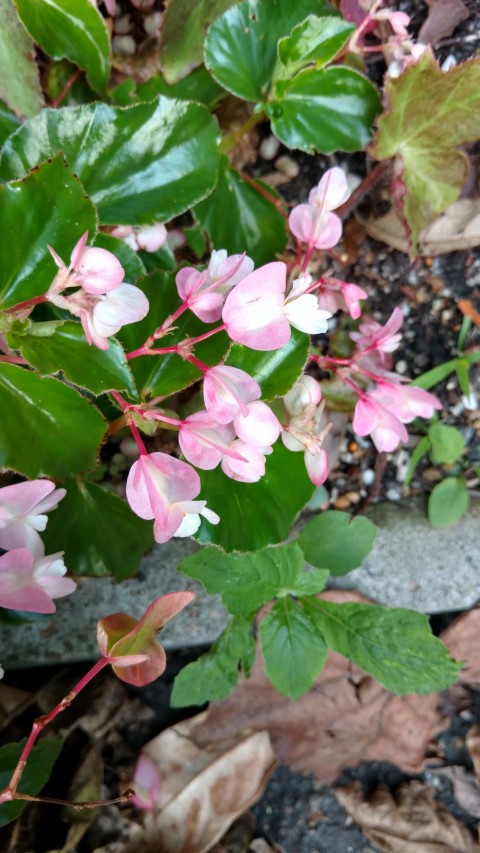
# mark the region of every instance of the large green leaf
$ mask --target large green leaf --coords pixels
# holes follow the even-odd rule
[[[360,565],[372,548],[376,533],[376,526],[368,519],[364,517],[351,518],[349,514],[341,511],[326,511],[313,518],[303,529],[298,540],[308,562],[320,568],[327,568],[332,575],[342,575],[347,573]]]
[[[194,68],[202,64],[203,58],[203,45],[207,28],[219,15],[234,4],[236,0],[167,0],[161,31],[161,44],[160,53],[163,72],[168,83],[174,83],[183,78]]]
[[[19,19],[14,6],[13,0],[0,0],[0,97],[18,116],[30,118],[43,108],[44,102],[40,82],[38,68],[35,61],[35,55],[33,42]]]
[[[24,124],[6,143],[0,162],[1,176],[5,179],[19,177],[60,150],[79,177],[98,209],[101,224],[145,224],[154,221],[166,221],[183,212],[206,196],[216,184],[219,153],[216,142],[217,126],[207,109],[199,104],[159,97],[155,101],[119,109],[100,103],[44,111],[34,119]]]
[[[51,58],[59,60],[66,58],[85,71],[88,80],[93,88],[100,91],[104,90],[108,81],[110,70],[109,58],[110,52],[110,41],[104,18],[88,0],[15,0],[19,16],[25,26],[33,38]]]
[[[312,13],[328,15],[334,13],[323,0],[245,0],[226,12],[211,25],[205,41],[205,64],[217,81],[226,89],[241,98],[252,101],[263,101],[268,94],[277,60],[277,44],[280,38],[289,35],[293,27]]]
[[[276,84],[274,99],[267,104],[265,109],[271,120],[273,133],[288,147],[314,152],[332,153],[337,150],[353,151],[362,149],[371,139],[373,122],[381,107],[379,95],[368,79],[358,72],[346,67],[333,66],[323,70],[308,68],[300,72],[289,81],[280,81]]]
[[[131,360],[130,364],[139,390],[143,396],[168,396],[190,385],[203,375],[200,370],[174,353],[160,355],[144,356]],[[158,271],[137,281],[136,285],[140,287],[149,299],[150,311],[145,320],[122,329],[118,336],[126,348],[131,351],[142,345],[150,334],[179,306],[180,302],[173,276]],[[187,310],[175,323],[175,331],[158,341],[158,347],[171,347],[187,338],[199,336],[219,324],[207,325],[198,320],[193,313]],[[200,360],[211,366],[219,363],[227,351],[229,343],[226,333],[220,332],[195,346],[195,354]]]
[[[160,74],[156,74],[143,83],[135,84],[131,78],[108,92],[114,104],[121,106],[126,106],[143,101],[155,99],[159,95],[164,95],[171,98],[196,101],[203,104],[211,110],[226,93],[223,88],[219,86],[204,67],[199,67],[186,77],[170,86]]]
[[[92,237],[96,230],[96,213],[81,184],[60,156],[51,162],[42,164],[23,180],[0,186],[0,232],[2,236],[0,243],[0,302],[3,309],[19,302],[45,293],[56,275],[57,269],[48,250],[48,245],[53,246],[59,255],[68,263],[72,249],[82,234],[87,230]]]
[[[241,177],[238,171],[229,165],[228,157],[223,156],[221,162],[219,180],[215,189],[210,196],[195,207],[194,213],[201,226],[207,231],[213,248],[217,249],[224,248],[230,253],[239,253],[246,252],[254,261],[256,265],[261,265],[274,259],[275,255],[284,249],[286,242],[285,219],[272,203]],[[272,190],[268,188],[269,194],[272,195]]]
[[[44,377],[61,372],[73,383],[86,389],[97,395],[109,390],[126,390],[134,396],[136,391],[132,375],[126,360],[123,349],[117,340],[110,338],[108,350],[104,351],[88,344],[80,323],[68,321],[55,327],[49,335],[39,334],[43,326],[52,324],[32,324],[25,335],[12,332],[8,335],[9,346],[15,350],[19,350],[27,361]]]
[[[478,58],[458,65],[445,72],[441,70],[429,47],[416,62],[408,66],[398,78],[387,78],[386,89],[387,109],[379,120],[378,134],[371,150],[372,156],[379,160],[395,157],[395,179],[398,190],[395,199],[408,224],[414,249],[421,230],[458,198],[469,169],[469,162],[466,155],[459,147],[480,138],[480,62]]]
[[[5,104],[0,101],[0,146],[3,145],[8,136],[16,130],[20,123],[19,119],[7,108]]]
[[[308,335],[293,328],[289,342],[277,350],[264,352],[256,351],[239,344],[233,344],[225,363],[244,370],[258,382],[262,390],[262,399],[271,400],[275,397],[283,395],[290,389],[302,373],[308,357],[310,340]]]
[[[221,520],[217,527],[203,522],[196,537],[200,542],[217,544],[228,550],[250,551],[281,541],[287,538],[291,526],[296,516],[311,497],[314,487],[306,472],[302,453],[291,453],[278,442],[266,462],[266,474],[258,483],[250,484],[237,482],[226,477],[220,469],[202,472],[202,484],[201,497],[207,500],[209,507],[220,514]]]
[[[448,477],[436,485],[429,496],[428,505],[428,517],[432,526],[438,528],[444,527],[455,523],[461,518],[468,508],[469,504],[469,497],[463,477]]]
[[[48,553],[61,550],[65,552],[65,563],[74,574],[93,576],[110,575],[119,582],[136,574],[140,560],[144,552],[153,545],[153,525],[137,517],[122,499],[93,483],[70,479],[66,485],[67,493],[54,513],[50,516],[46,531],[42,535]]]
[[[451,659],[445,645],[431,633],[427,616],[409,610],[354,603],[337,604],[316,599],[304,599],[303,603],[306,611],[315,622],[330,648],[338,652],[372,675],[388,690],[396,694],[413,693],[426,693],[445,689],[454,683],[461,666]]]
[[[48,780],[52,769],[61,751],[63,744],[62,737],[48,737],[34,746],[30,754],[18,788],[19,792],[33,796],[39,793]],[[0,748],[0,790],[4,789],[9,782],[26,743],[26,738],[19,742],[9,743]],[[0,827],[5,825],[18,817],[26,803],[18,800],[0,805]]]
[[[276,602],[268,615],[261,620],[259,632],[265,663],[265,672],[277,690],[296,700],[310,688],[324,666],[328,650],[326,643],[316,624],[303,609],[301,605],[289,597],[285,597]]]
[[[431,445],[430,454],[433,464],[453,464],[461,457],[464,451],[465,443],[461,432],[456,428],[436,421],[430,426],[428,432],[428,438]]]
[[[307,19],[296,26],[290,35],[280,40],[278,44],[278,63],[275,73],[276,79],[288,79],[304,67],[313,63],[317,69],[322,67],[329,63],[344,46],[355,28],[353,24],[333,16],[321,17],[310,15]]]
[[[304,560],[303,553],[296,543],[267,548],[253,553],[227,554],[217,547],[204,548],[187,557],[179,566],[179,570],[188,576],[201,582],[209,594],[221,593],[224,604],[233,615],[245,618],[253,613],[263,604],[280,594],[285,594],[295,587],[302,571]]]
[[[96,466],[98,451],[107,425],[98,411],[75,390],[52,378],[40,378],[36,373],[15,365],[4,363],[0,365],[0,409],[2,413],[2,428],[0,436],[0,468],[10,468],[30,478],[49,476],[62,479],[73,473],[92,469]]]
[[[201,705],[211,700],[221,700],[227,697],[237,685],[241,668],[247,677],[254,660],[256,649],[250,620],[233,618],[209,651],[182,669],[175,679],[170,703],[175,707],[193,705]]]

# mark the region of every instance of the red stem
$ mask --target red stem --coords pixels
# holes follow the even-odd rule
[[[58,96],[52,101],[50,106],[55,109],[58,108],[70,89],[79,78],[82,72],[81,69],[77,68],[65,85]]]
[[[42,295],[21,302],[9,308],[5,309],[5,313],[15,313],[21,310],[32,307],[32,308],[36,305],[48,301],[46,295]]]
[[[123,413],[126,415],[128,425],[139,451],[141,455],[148,455],[145,446],[138,430],[131,416],[131,406],[123,399],[119,393],[115,391],[110,391],[112,395],[121,408]]]

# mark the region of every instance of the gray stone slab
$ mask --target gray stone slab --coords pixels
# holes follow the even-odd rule
[[[140,617],[150,602],[163,593],[187,588],[197,592],[197,599],[162,631],[162,642],[167,649],[213,643],[229,619],[219,598],[207,596],[199,585],[177,572],[176,568],[182,559],[197,548],[193,541],[173,540],[165,545],[157,546],[143,558],[138,577],[117,585],[109,579],[80,579],[79,588],[73,596],[57,601],[57,615],[51,619],[19,627],[0,626],[0,662],[6,669],[59,662],[72,662],[96,657],[95,627],[97,620],[111,613],[121,611]],[[469,608],[480,600],[480,501],[474,502],[468,514],[457,525],[439,530],[431,528],[426,520],[422,502],[410,501],[406,503],[379,504],[370,508],[368,515],[379,527],[374,548],[361,567],[345,576],[332,579],[332,586],[355,589],[381,603],[432,613]]]

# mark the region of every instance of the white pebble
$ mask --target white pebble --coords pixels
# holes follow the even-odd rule
[[[112,47],[114,52],[125,55],[130,56],[134,55],[136,51],[136,45],[135,41],[133,37],[128,35],[123,36],[114,36],[112,40]]]
[[[399,360],[399,361],[395,363],[395,371],[400,374],[405,374],[408,368],[407,362],[404,360]]]
[[[391,488],[386,491],[386,496],[388,500],[393,501],[397,501],[400,499],[401,495],[400,491],[395,488]]]
[[[276,156],[278,152],[280,146],[280,142],[277,138],[271,135],[262,140],[259,150],[260,156],[264,159],[269,160],[273,160]]]
[[[368,486],[372,484],[374,484],[373,483],[375,479],[375,473],[373,469],[368,468],[363,471],[361,475],[361,478],[364,484]]]

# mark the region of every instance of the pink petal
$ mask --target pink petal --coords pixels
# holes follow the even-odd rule
[[[129,284],[122,284],[109,293],[94,306],[93,313],[93,325],[97,334],[103,337],[108,337],[115,334],[124,325],[142,320],[147,314],[149,310],[149,303],[144,293],[138,288]]]
[[[157,224],[140,228],[136,235],[136,241],[140,249],[142,249],[150,253],[157,252],[166,241],[168,234],[165,225],[158,223]]]
[[[311,454],[308,450],[305,450],[304,458],[307,472],[311,482],[318,486],[322,485],[328,477],[330,464],[328,454],[324,449],[320,449],[315,454]]]
[[[248,414],[245,416],[241,414],[237,415],[234,421],[234,426],[238,436],[242,441],[249,445],[260,447],[271,445],[277,440],[281,430],[281,426],[277,418],[268,406],[259,400],[248,405]]]
[[[81,253],[74,266],[83,289],[89,294],[103,294],[116,288],[120,285],[124,277],[124,270],[116,256],[107,250],[95,247],[86,247]]]
[[[246,412],[247,404],[261,397],[261,389],[257,382],[246,372],[234,367],[220,365],[211,369],[205,374],[203,390],[206,409],[213,419],[222,424],[227,424],[232,421],[238,412]]]
[[[175,279],[178,293],[183,302],[189,300],[193,295],[197,293],[207,280],[207,276],[206,272],[200,272],[194,268],[186,267],[178,272]]]
[[[265,460],[264,455],[259,448],[246,444],[240,440],[236,440],[231,444],[231,449],[241,455],[246,461],[241,461],[235,458],[228,456],[224,456],[221,465],[222,469],[227,476],[239,482],[253,483],[261,479],[265,472]]]
[[[160,774],[156,765],[147,753],[141,751],[136,764],[132,783],[135,790],[135,796],[132,800],[133,804],[139,809],[150,810],[154,809],[159,803],[161,784]]]
[[[222,315],[228,333],[232,340],[261,351],[268,351],[279,348],[289,341],[291,333],[289,324],[282,313],[286,284],[286,265],[280,262],[273,262],[258,269],[245,278],[231,291],[226,300]]]
[[[351,195],[345,173],[338,167],[333,167],[325,172],[318,185],[309,194],[309,204],[314,204],[319,207],[322,211],[331,211],[342,205]]]

